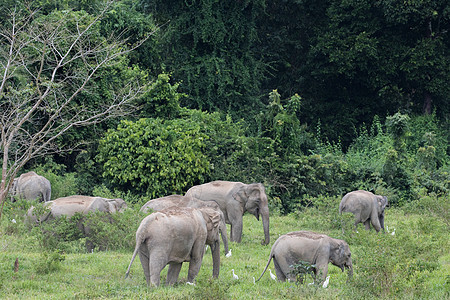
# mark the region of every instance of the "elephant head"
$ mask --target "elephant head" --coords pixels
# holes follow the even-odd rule
[[[104,198],[108,205],[108,209],[107,209],[109,213],[114,213],[118,212],[120,213],[127,209],[127,205],[125,201],[124,200],[120,198],[112,199],[108,199]]]
[[[220,242],[219,237],[220,215],[216,210],[209,208],[203,208],[198,210],[200,210],[205,220],[207,229],[207,233],[206,244],[210,245],[212,254],[213,264],[213,277],[218,279],[220,267]]]
[[[381,196],[377,195],[376,198],[377,198],[378,208],[379,215],[385,214],[384,213],[385,208],[388,206],[388,201],[387,196]]]
[[[269,218],[268,199],[263,184],[259,183],[254,183],[252,184],[244,185],[238,193],[237,193],[241,198],[246,199],[245,206],[245,210],[254,215],[259,222],[260,215],[262,219],[265,238],[261,243],[261,244],[265,245],[269,244],[270,240],[269,229]]]
[[[349,280],[353,275],[353,269],[352,264],[351,253],[348,245],[345,241],[341,240],[332,239],[332,241],[330,244],[331,249],[330,250],[330,262],[341,269],[343,273],[346,267],[350,271],[348,272]]]

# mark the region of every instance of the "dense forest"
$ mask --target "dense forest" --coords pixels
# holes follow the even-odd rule
[[[450,78],[450,6],[448,1],[381,1],[291,0],[275,1],[253,0],[232,1],[126,0],[113,1],[104,11],[103,1],[44,0],[26,2],[3,0],[1,7],[1,64],[2,153],[3,178],[8,180],[28,170],[35,170],[50,179],[54,187],[53,198],[73,193],[92,194],[95,189],[106,189],[122,195],[132,195],[153,198],[186,191],[192,185],[219,179],[246,182],[262,182],[266,187],[272,210],[287,213],[309,204],[312,198],[329,195],[338,196],[355,189],[365,189],[390,196],[391,205],[401,205],[426,194],[449,195]],[[88,52],[67,62],[54,64],[64,48],[70,54],[93,45],[112,45],[109,53],[118,53],[104,64],[97,63],[102,56]],[[140,87],[127,104],[127,109],[117,111],[110,117],[102,117],[101,111],[105,105],[115,106],[119,88],[133,83]],[[42,33],[51,28],[59,37],[49,44],[34,38],[27,27]],[[89,38],[67,50],[72,33],[85,29]],[[94,123],[87,116],[82,123],[71,116],[98,112],[99,120]],[[8,132],[9,116],[24,117]],[[60,129],[34,139],[47,126]],[[56,110],[62,99],[67,99],[66,111]],[[24,30],[22,35],[10,35],[12,28]],[[23,38],[24,45],[13,45],[14,38]],[[13,58],[20,62],[11,69]],[[43,94],[44,87],[51,91]]]

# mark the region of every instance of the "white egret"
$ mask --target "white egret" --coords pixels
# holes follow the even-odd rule
[[[271,272],[271,269],[269,269],[270,277],[274,280],[276,280],[276,275]]]
[[[226,255],[227,258],[232,256],[232,253],[230,248],[229,251]]]
[[[323,288],[327,288],[327,287],[329,283],[330,276],[327,276],[325,281],[324,282],[322,286]]]
[[[233,277],[233,279],[238,280],[239,279],[238,275],[235,274],[234,269],[232,269]]]

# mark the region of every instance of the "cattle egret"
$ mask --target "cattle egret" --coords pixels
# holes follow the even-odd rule
[[[205,247],[205,252],[207,252],[209,246],[207,244]]]
[[[330,276],[327,276],[325,281],[324,282],[322,286],[323,288],[327,288],[327,287],[329,283]]]
[[[395,235],[395,227],[393,231],[391,234],[391,235]]]
[[[190,282],[186,282],[187,285],[191,285],[195,286],[195,283]]]
[[[255,277],[253,277],[253,282],[255,285],[256,280],[255,282]]]
[[[234,269],[232,269],[233,277],[233,279],[238,280],[239,279],[238,275],[235,274]]]
[[[226,255],[227,258],[232,256],[231,248],[228,253]]]
[[[270,277],[274,280],[276,280],[276,275],[274,275],[271,271],[271,269],[269,269]]]

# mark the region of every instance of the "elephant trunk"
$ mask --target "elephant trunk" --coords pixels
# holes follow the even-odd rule
[[[264,232],[264,241],[261,242],[262,245],[266,245],[269,244],[270,240],[269,227],[269,211],[268,207],[263,207],[260,212],[262,217],[263,226]]]
[[[220,265],[220,244],[219,240],[217,240],[211,245],[211,249],[213,264],[213,278],[217,278],[219,277]]]
[[[351,280],[353,277],[353,267],[351,261],[348,265],[347,263],[348,273],[348,278],[347,282]]]

